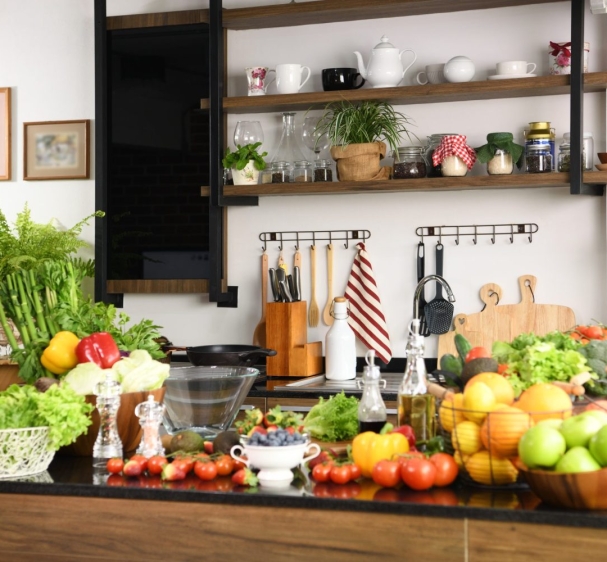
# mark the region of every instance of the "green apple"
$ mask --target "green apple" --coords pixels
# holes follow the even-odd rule
[[[562,419],[550,418],[549,419],[545,419],[538,422],[536,425],[545,425],[551,427],[555,429],[560,429],[561,426],[563,421]]]
[[[585,413],[575,416],[573,416],[563,421],[560,430],[565,439],[568,449],[575,447],[587,447],[591,437],[596,434],[603,425],[602,421],[593,415],[589,415]]]
[[[588,410],[579,415],[582,416],[592,416],[598,419],[598,420],[602,422],[602,426],[603,426],[607,425],[607,411],[603,410],[593,409],[595,410]]]
[[[589,445],[589,451],[597,462],[603,467],[607,467],[607,426],[603,426],[591,439]]]
[[[571,473],[588,472],[600,470],[601,466],[597,462],[591,454],[588,449],[577,445],[566,452],[556,465],[555,470],[559,472]]]
[[[565,439],[558,429],[553,428],[546,424],[540,423],[525,432],[519,441],[518,450],[521,461],[529,468],[550,468],[554,467],[565,452],[566,448],[566,443]]]

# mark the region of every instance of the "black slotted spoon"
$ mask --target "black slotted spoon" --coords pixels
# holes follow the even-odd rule
[[[419,298],[419,307],[418,307],[420,318],[419,334],[425,337],[429,336],[430,334],[426,320],[425,311],[426,302],[425,297],[425,287],[422,288]],[[418,283],[425,277],[425,246],[423,241],[418,243],[417,254],[417,279]]]
[[[438,281],[436,284],[436,293],[434,299],[427,303],[424,308],[424,311],[429,332],[432,334],[444,334],[450,330],[452,323],[454,307],[452,303],[442,297],[442,286]],[[439,242],[436,247],[436,274],[441,277],[443,276],[443,245]]]

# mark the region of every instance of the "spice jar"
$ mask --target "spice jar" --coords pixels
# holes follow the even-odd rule
[[[331,161],[327,159],[316,160],[314,167],[314,182],[332,182],[332,176]]]
[[[554,171],[556,162],[555,142],[556,138],[555,129],[550,126],[550,122],[529,122],[529,129],[524,131],[525,141],[525,148],[532,145],[548,146],[551,156],[552,171]]]
[[[558,165],[558,172],[570,172],[570,143],[564,142],[559,146]]]
[[[447,136],[451,136],[453,134],[433,134],[427,137],[428,144],[426,146],[424,155],[427,166],[427,177],[442,177],[440,162],[438,165],[434,165],[433,162],[432,157],[435,150],[440,144],[443,137]]]
[[[289,183],[291,180],[291,175],[289,163],[285,161],[278,161],[272,163],[272,183]]]
[[[526,147],[526,173],[543,173],[552,171],[552,156],[548,145],[530,145]]]
[[[267,163],[264,169],[264,170],[260,172],[259,181],[260,184],[267,184],[272,183],[272,165]]]
[[[588,132],[584,132],[583,135],[582,167],[582,170],[588,171],[592,171],[594,167],[594,142],[592,133]],[[563,134],[564,144],[570,145],[570,133],[568,132]],[[558,170],[561,171],[566,171],[564,170]]]
[[[476,155],[475,150],[467,145],[465,135],[446,135],[441,139],[441,143],[434,151],[432,158],[433,165],[441,164],[441,173],[443,177],[465,176],[468,170],[472,168],[476,160]]]
[[[310,162],[305,160],[294,162],[293,181],[298,183],[301,182],[312,182],[312,167]]]
[[[426,177],[427,169],[423,154],[424,147],[420,146],[413,146],[409,147],[399,147],[395,159],[393,170],[393,179],[422,178]]]

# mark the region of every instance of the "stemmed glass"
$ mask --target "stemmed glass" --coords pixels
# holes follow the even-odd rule
[[[320,153],[329,146],[329,142],[328,135],[317,130],[317,128],[320,118],[318,117],[305,117],[302,129],[302,139],[306,147],[315,153],[315,159],[316,161],[320,160]]]
[[[238,121],[234,133],[234,144],[242,146],[259,142],[263,143],[264,137],[260,121]]]

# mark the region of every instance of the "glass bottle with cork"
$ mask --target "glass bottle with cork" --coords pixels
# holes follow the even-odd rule
[[[426,368],[423,356],[424,350],[424,339],[419,332],[420,321],[416,317],[412,322],[406,350],[406,366],[404,376],[398,392],[398,426],[409,425],[413,428],[417,442],[426,442],[436,435],[436,404],[435,397],[428,392],[426,381]]]
[[[362,387],[362,395],[358,409],[358,419],[359,433],[370,431],[379,433],[387,421],[387,412],[385,404],[380,392],[380,383],[383,383],[383,388],[386,388],[386,381],[380,378],[380,372],[379,367],[375,365],[375,350],[371,349],[366,353],[365,358],[367,364],[363,369],[363,374],[362,379],[357,380],[358,389]]]

